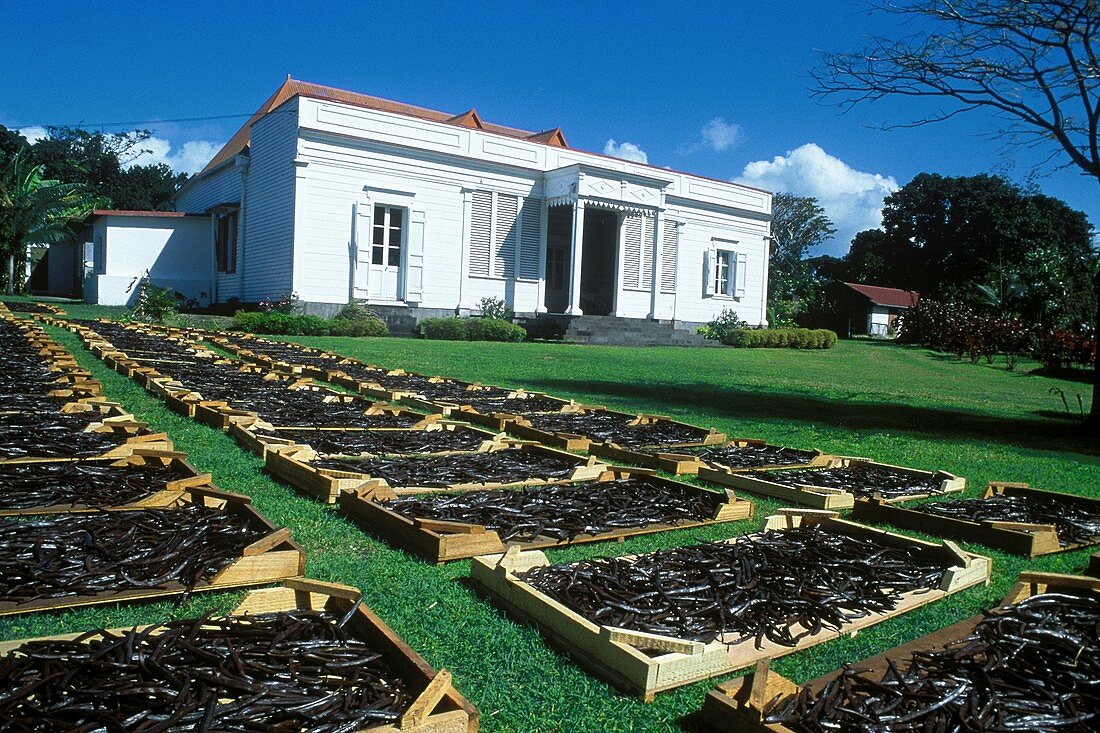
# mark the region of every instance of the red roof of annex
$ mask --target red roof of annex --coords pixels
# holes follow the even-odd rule
[[[873,304],[894,307],[914,307],[920,299],[920,293],[915,291],[845,282],[843,284],[870,299]]]

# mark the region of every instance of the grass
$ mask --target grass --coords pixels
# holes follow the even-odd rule
[[[941,468],[968,477],[973,495],[989,480],[1024,480],[1038,487],[1095,495],[1100,476],[1096,447],[1073,436],[1070,422],[1056,416],[1061,402],[1047,391],[1054,386],[1072,395],[1086,386],[956,361],[918,350],[868,342],[842,342],[827,352],[649,349],[533,344],[450,343],[397,339],[294,339],[387,366],[539,390],[629,410],[659,412],[695,423],[719,427],[732,436],[747,436],[929,469]],[[681,718],[697,709],[715,679],[665,693],[649,706],[617,694],[549,646],[530,625],[511,621],[465,585],[469,562],[434,567],[393,549],[343,520],[336,511],[303,497],[261,472],[261,460],[240,450],[230,438],[172,413],[132,382],[105,368],[69,332],[51,331],[104,385],[107,394],[170,436],[200,470],[209,471],[223,488],[248,494],[266,517],[289,526],[308,553],[307,572],[312,576],[362,587],[369,605],[433,665],[450,669],[460,690],[481,710],[484,731],[679,731]],[[800,682],[967,617],[1000,600],[1021,568],[1078,573],[1087,562],[1087,550],[1029,561],[966,545],[994,558],[994,581],[860,633],[780,660],[777,670]],[[179,607],[166,603],[125,605],[0,619],[0,638],[5,639],[190,616],[208,609],[230,610],[240,594],[198,595]],[[616,544],[586,545],[548,552],[554,563],[607,554],[628,554],[753,531],[778,503],[751,497],[757,504],[756,520],[647,536]],[[75,317],[98,315],[98,311],[68,308]]]

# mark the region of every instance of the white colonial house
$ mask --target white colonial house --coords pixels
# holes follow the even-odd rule
[[[475,312],[482,297],[501,297],[518,314],[602,315],[698,324],[730,307],[751,324],[765,322],[771,194],[755,188],[569,148],[561,129],[531,132],[488,123],[475,110],[453,115],[288,78],[211,161],[175,197],[175,209],[187,218],[160,217],[157,223],[171,229],[199,214],[208,218],[206,251],[195,251],[191,269],[175,278],[187,282],[202,274],[210,301],[252,303],[293,292],[307,311],[328,315],[355,298],[387,315],[402,313],[418,317]]]

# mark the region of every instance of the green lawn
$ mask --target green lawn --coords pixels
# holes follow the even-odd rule
[[[664,413],[726,432],[929,469],[941,468],[968,477],[974,494],[989,480],[1023,480],[1040,487],[1097,495],[1100,479],[1098,448],[1075,438],[1051,386],[1088,398],[1090,386],[963,363],[918,350],[870,342],[842,342],[827,352],[643,349],[536,344],[468,344],[396,339],[296,339],[379,364],[543,391],[624,409]],[[171,436],[201,470],[210,471],[223,488],[247,493],[271,520],[289,525],[309,554],[307,571],[312,576],[362,587],[371,606],[433,664],[452,670],[458,687],[480,708],[484,731],[679,731],[679,718],[696,710],[715,679],[663,694],[649,706],[616,694],[546,644],[531,626],[513,622],[472,592],[465,582],[469,562],[434,567],[386,546],[340,518],[335,511],[303,497],[262,473],[260,460],[238,449],[228,437],[171,413],[132,382],[106,369],[67,332],[52,331],[104,383],[108,395]],[[800,681],[952,623],[1000,599],[1023,567],[1075,573],[1086,564],[1088,552],[1080,551],[1030,562],[967,546],[994,556],[994,581],[858,634],[781,660],[778,671]],[[237,595],[198,596],[180,607],[159,603],[0,619],[2,639],[192,615],[208,608],[229,609]],[[642,551],[731,536],[755,529],[777,503],[758,499],[755,521],[642,537],[619,544],[587,545],[548,553],[553,561]],[[68,308],[73,316],[94,315],[93,308]]]

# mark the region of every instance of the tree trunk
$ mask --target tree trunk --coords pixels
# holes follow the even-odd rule
[[[5,293],[13,296],[14,292],[15,254],[11,253],[8,257],[7,280]]]
[[[1093,361],[1093,392],[1090,413],[1084,424],[1087,432],[1094,435],[1100,435],[1100,349],[1099,347]],[[1093,329],[1095,337],[1100,341],[1100,270],[1097,270],[1096,283],[1097,311]]]

